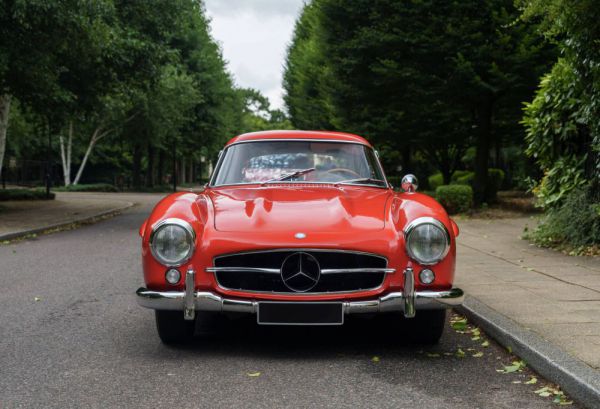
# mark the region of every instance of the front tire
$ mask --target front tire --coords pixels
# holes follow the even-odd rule
[[[171,345],[182,344],[190,341],[193,337],[195,330],[195,326],[196,320],[185,320],[184,317],[183,311],[156,310],[155,313],[156,323],[158,334],[162,342],[167,345]]]
[[[443,334],[446,320],[446,312],[445,308],[440,310],[417,310],[416,314],[414,318],[406,319],[409,339],[413,342],[421,344],[437,344]]]

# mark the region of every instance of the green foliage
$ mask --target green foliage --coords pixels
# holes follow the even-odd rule
[[[474,174],[472,171],[464,170],[457,170],[452,174],[451,178],[451,182],[455,183],[460,179],[466,176],[471,176],[472,178]],[[462,184],[467,184],[465,183],[459,183]]]
[[[148,185],[169,183],[175,160],[181,172],[192,164],[195,179],[202,177],[227,139],[240,132],[291,127],[285,112],[268,108],[268,101],[256,91],[251,91],[253,101],[262,100],[267,106],[267,111],[252,112],[248,90],[236,90],[218,45],[211,36],[203,2],[195,0],[122,1],[90,0],[22,1],[7,2],[0,9],[0,98],[9,95],[13,101],[8,132],[8,154],[19,159],[46,160],[47,140],[51,140],[53,161],[59,162],[59,136],[66,154],[69,131],[72,124],[72,164],[70,168],[63,162],[63,169],[70,169],[72,182],[89,147],[89,167],[81,180],[94,181],[120,180],[122,184]]]
[[[473,190],[470,186],[464,185],[441,185],[436,188],[435,193],[435,197],[446,210],[450,214],[462,213],[467,211],[472,207],[473,201]]]
[[[292,129],[292,125],[284,113],[280,110],[271,110],[269,100],[258,91],[254,89],[238,89],[237,91],[243,102],[243,110],[240,133],[260,131],[263,130],[273,130]]]
[[[542,180],[534,186],[533,191],[536,195],[539,207],[548,208],[559,206],[571,191],[584,185],[586,181],[584,170],[588,155],[586,142],[589,137],[589,127],[586,121],[585,105],[582,103],[583,91],[572,66],[562,59],[556,63],[551,73],[543,77],[538,91],[533,101],[526,104],[523,122],[527,129],[526,138],[528,145],[526,153],[533,158],[544,173]]]
[[[42,189],[0,189],[0,201],[10,201],[33,200],[45,200],[50,199],[51,200],[55,198],[55,194],[51,193],[49,198],[46,195],[46,191]]]
[[[577,248],[600,244],[600,197],[588,187],[573,190],[560,202],[561,204],[550,208],[538,227],[532,232],[525,236],[541,246]]]
[[[546,170],[545,174],[539,183],[532,189],[537,199],[537,206],[544,208],[553,208],[561,205],[571,192],[584,186],[588,183],[584,176],[582,168],[582,163],[586,158],[577,159],[574,155],[570,157],[562,157],[557,160],[550,169]]]
[[[600,192],[600,101],[600,48],[597,43],[600,33],[600,8],[595,0],[520,0],[524,10],[524,18],[541,20],[543,34],[555,40],[561,49],[562,55],[549,74],[543,77],[535,98],[530,104],[526,104],[524,123],[527,129],[528,154],[533,157],[545,176],[535,190],[541,206],[553,209],[561,207],[572,191],[583,184],[583,178],[590,183],[590,187],[595,195]]]
[[[428,177],[428,188],[435,191],[438,187],[443,185],[443,177],[441,173],[437,173]]]
[[[475,175],[473,171],[469,171],[462,174],[462,175],[455,178],[454,179],[452,183],[454,184],[467,185],[472,186],[474,182]]]
[[[82,184],[72,185],[54,188],[53,190],[59,192],[118,192],[119,190],[114,186],[110,184],[102,183],[98,183],[96,184]]]
[[[396,152],[401,152],[402,164],[407,172],[416,172],[412,160],[418,153],[443,174],[444,183],[449,183],[451,174],[458,168],[468,146],[478,139],[483,141],[478,148],[485,160],[481,169],[485,172],[492,141],[497,145],[507,141],[521,142],[523,130],[518,126],[521,101],[531,95],[540,74],[545,71],[548,48],[542,38],[536,35],[534,24],[518,21],[519,11],[510,0],[473,0],[457,2],[425,1],[315,0],[304,7],[288,52],[285,75],[286,102],[293,124],[298,127],[315,128],[325,127],[362,134],[376,145],[386,145]]]

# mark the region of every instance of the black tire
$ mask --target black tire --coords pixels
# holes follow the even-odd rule
[[[414,343],[425,344],[437,344],[443,334],[446,320],[446,309],[440,310],[417,310],[414,318],[406,319],[409,339]]]
[[[184,317],[183,311],[156,310],[155,312],[156,324],[159,337],[164,344],[171,345],[182,344],[190,341],[193,337],[195,330],[195,320],[185,320]]]

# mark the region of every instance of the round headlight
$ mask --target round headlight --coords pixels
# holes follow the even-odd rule
[[[435,264],[442,260],[448,253],[450,246],[450,237],[448,232],[444,225],[436,219],[428,217],[423,217],[415,220],[409,224],[405,230],[406,247],[408,255],[414,260],[423,265],[430,265]]]
[[[191,258],[194,250],[195,234],[190,224],[180,219],[166,219],[154,225],[150,239],[150,246],[153,256],[162,264],[168,266],[180,266]]]

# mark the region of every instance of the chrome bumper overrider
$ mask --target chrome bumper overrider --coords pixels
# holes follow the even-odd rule
[[[185,319],[193,319],[195,315],[194,311],[236,312],[251,313],[256,313],[259,301],[224,298],[214,292],[192,291],[193,287],[195,272],[191,269],[186,272],[186,291],[155,291],[144,288],[139,288],[136,293],[139,305],[148,308],[160,310],[183,310]],[[464,297],[463,291],[457,287],[446,291],[414,291],[414,279],[412,269],[408,268],[404,273],[405,277],[405,290],[401,292],[393,292],[373,300],[353,301],[342,301],[345,314],[364,313],[375,313],[397,311],[403,311],[405,316],[409,318],[415,316],[415,310],[424,309],[442,309],[462,304]]]

